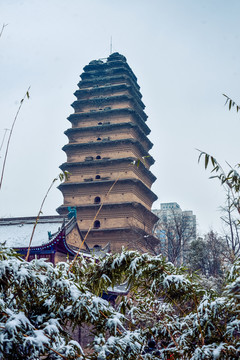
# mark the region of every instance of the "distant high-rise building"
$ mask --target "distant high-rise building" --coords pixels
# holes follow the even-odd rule
[[[160,209],[153,210],[153,213],[158,216],[159,219],[154,228],[154,233],[160,240],[160,244],[159,249],[164,255],[168,257],[169,261],[174,262],[177,266],[185,262],[185,254],[191,241],[196,239],[196,215],[193,214],[193,211],[188,210],[183,212],[178,203],[174,202],[169,203],[160,203]]]
[[[73,126],[65,132],[70,142],[62,148],[67,154],[67,161],[59,167],[70,172],[70,179],[59,186],[64,198],[64,202],[57,210],[59,214],[64,215],[68,213],[68,207],[76,207],[78,224],[84,236],[93,222],[93,226],[87,238],[88,246],[103,246],[109,243],[112,251],[119,251],[123,245],[128,248],[133,249],[144,247],[145,238],[154,242],[152,235],[152,227],[158,219],[156,215],[151,212],[151,205],[158,197],[151,191],[151,187],[156,178],[148,168],[155,162],[149,154],[152,144],[147,135],[151,132],[146,123],[147,118],[136,77],[127,63],[126,58],[118,53],[114,53],[104,60],[93,60],[85,67],[78,85],[79,89],[75,93],[77,99],[72,105],[75,111],[68,119]],[[96,217],[98,209],[102,206],[101,210]]]

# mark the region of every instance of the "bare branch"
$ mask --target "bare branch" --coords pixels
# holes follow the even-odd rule
[[[3,24],[0,32],[0,39],[2,35],[5,28],[8,24]]]
[[[172,208],[170,214],[162,214],[155,228],[154,233],[160,239],[161,247],[161,252],[166,256],[167,256],[169,261],[176,265],[177,264],[179,265],[184,262],[185,253],[187,250],[189,242],[195,237],[195,226],[191,223],[189,221],[184,213],[179,213]]]
[[[0,184],[0,190],[1,190],[4,174],[8,152],[11,138],[13,131],[13,129],[20,111],[24,101],[26,97],[29,98],[29,93],[30,87],[29,87],[25,94],[23,98],[21,99],[20,104],[14,119],[11,127],[10,132],[8,139],[7,145],[4,158],[2,170]]]

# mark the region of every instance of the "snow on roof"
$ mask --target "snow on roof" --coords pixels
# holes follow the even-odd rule
[[[107,291],[108,289],[108,293],[109,292],[117,294],[127,294],[129,291],[127,284],[128,283],[122,283],[124,284],[114,286],[112,289],[112,287],[108,287]]]
[[[6,242],[6,246],[14,248],[24,247],[28,247],[33,228],[36,218],[14,218],[10,219],[0,219],[0,243]],[[40,219],[36,227],[31,246],[40,246],[48,242],[49,242],[48,233],[50,231],[52,235],[57,232],[61,227],[63,219],[60,216],[59,218],[55,217],[47,217]]]

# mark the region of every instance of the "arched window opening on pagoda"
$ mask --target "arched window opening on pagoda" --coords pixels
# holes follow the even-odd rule
[[[101,179],[101,176],[100,175],[96,175],[95,178],[96,179]]]
[[[97,154],[96,159],[101,159],[101,157],[102,156],[98,155]]]
[[[99,137],[98,136],[97,141],[101,141],[101,138]]]
[[[94,223],[94,228],[96,229],[100,228],[100,221],[98,220],[97,219]]]
[[[99,204],[101,201],[101,199],[98,195],[96,198],[95,196],[94,202],[95,204]]]
[[[103,123],[101,122],[99,122],[98,125],[103,125]]]

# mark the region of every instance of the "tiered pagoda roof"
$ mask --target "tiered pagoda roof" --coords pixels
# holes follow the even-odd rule
[[[117,53],[113,53],[104,61],[100,59],[92,61],[85,67],[78,85],[79,89],[74,94],[77,99],[72,105],[75,112],[67,118],[73,126],[65,132],[70,142],[62,148],[67,153],[67,162],[59,166],[63,170],[68,170],[72,174],[69,180],[58,187],[64,195],[64,203],[57,210],[60,214],[64,214],[68,206],[75,206],[77,210],[77,218],[83,232],[88,230],[91,223],[90,219],[94,214],[101,204],[103,207],[96,221],[102,237],[107,232],[122,229],[123,232],[133,227],[139,229],[139,232],[150,234],[153,224],[157,221],[157,217],[151,213],[151,204],[158,198],[151,190],[151,185],[156,179],[149,169],[155,161],[149,153],[153,145],[147,136],[151,131],[146,123],[147,119],[137,79],[127,62],[125,57]],[[111,189],[111,194],[106,198],[107,189]],[[102,242],[102,238],[97,240],[96,235],[94,240]],[[111,244],[116,240],[110,239]],[[146,220],[147,225],[142,224]],[[95,199],[100,199],[97,203]]]

